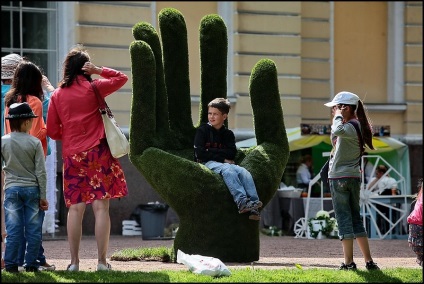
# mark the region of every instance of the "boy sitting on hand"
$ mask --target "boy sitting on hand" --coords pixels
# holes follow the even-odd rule
[[[238,208],[239,214],[250,212],[249,219],[254,220],[260,220],[260,215],[258,208],[262,207],[262,203],[259,199],[253,179],[251,175],[246,169],[235,164],[234,160],[237,152],[234,133],[225,127],[224,123],[228,116],[230,108],[230,103],[227,99],[221,98],[217,98],[208,103],[208,123],[203,124],[197,129],[194,141],[194,151],[195,161],[203,164],[216,173],[220,174],[223,178]]]

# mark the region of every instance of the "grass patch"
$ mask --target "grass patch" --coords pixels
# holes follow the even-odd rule
[[[90,272],[45,271],[37,273],[29,272],[24,272],[16,274],[1,272],[1,279],[2,283],[108,283],[142,283],[146,282],[161,283],[258,283],[373,283],[423,283],[422,268],[407,268],[385,269],[377,271],[370,271],[359,269],[356,271],[340,271],[333,269],[298,269],[294,268],[274,269],[264,269],[240,268],[238,269],[230,269],[232,275],[223,277],[216,278],[208,276],[195,274],[188,271],[170,271],[166,270],[153,272],[134,272],[112,271]]]
[[[173,252],[173,248],[165,247],[160,247],[144,248],[140,247],[138,248],[127,248],[120,250],[116,252],[111,255],[110,259],[116,261],[131,261],[136,260],[151,261],[172,262],[176,259]]]

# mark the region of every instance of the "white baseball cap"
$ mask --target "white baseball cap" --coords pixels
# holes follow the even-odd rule
[[[345,91],[341,91],[343,92],[340,92],[334,97],[332,101],[324,104],[324,105],[328,107],[332,107],[339,104],[350,105],[357,105],[359,98],[356,94],[349,92]]]
[[[1,57],[1,78],[2,80],[7,79],[13,79],[14,73],[18,65],[23,59],[20,55],[12,53],[7,55],[3,57]]]

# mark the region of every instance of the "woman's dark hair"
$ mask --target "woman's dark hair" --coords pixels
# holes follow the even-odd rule
[[[12,83],[11,89],[6,93],[5,100],[5,105],[9,108],[11,104],[19,102],[27,102],[27,95],[31,95],[39,98],[42,103],[44,98],[42,87],[42,74],[38,66],[33,63],[25,59],[19,63],[15,71]]]
[[[85,72],[82,69],[82,68],[86,62],[90,61],[89,55],[85,49],[82,45],[78,45],[71,49],[66,58],[63,64],[63,79],[59,83],[59,87],[63,88],[71,86],[75,79],[79,84],[77,75],[83,75],[87,80],[91,82],[92,80],[91,76],[83,73]]]
[[[417,194],[416,199],[421,198],[422,193],[423,189],[422,187],[423,185],[423,178],[420,178],[418,181],[418,182],[417,186],[418,190]]]
[[[371,121],[367,115],[366,112],[365,108],[361,100],[359,100],[358,103],[357,107],[354,105],[348,105],[352,108],[352,113],[354,113],[356,109],[356,113],[358,120],[361,125],[363,140],[364,140],[364,144],[368,146],[371,150],[375,149],[372,142],[373,133],[372,130],[372,126]]]

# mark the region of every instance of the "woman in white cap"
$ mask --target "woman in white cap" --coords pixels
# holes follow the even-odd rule
[[[1,84],[2,90],[1,92],[2,96],[2,103],[1,107],[2,111],[1,122],[1,136],[3,136],[5,132],[4,131],[4,119],[5,101],[4,101],[6,93],[10,90],[12,83],[14,73],[18,65],[23,59],[20,55],[12,53],[5,56],[1,58],[1,78],[2,86]]]
[[[329,164],[328,177],[335,215],[339,230],[339,238],[342,242],[344,257],[344,261],[339,269],[344,270],[354,270],[357,268],[353,258],[353,240],[356,239],[365,261],[365,266],[367,270],[380,269],[372,259],[367,234],[360,213],[360,159],[364,149],[365,145],[374,150],[372,143],[372,129],[370,121],[366,114],[363,103],[358,96],[350,92],[342,91],[337,94],[330,103],[324,105],[332,108],[332,113],[333,117],[331,129],[331,140],[333,147]]]

